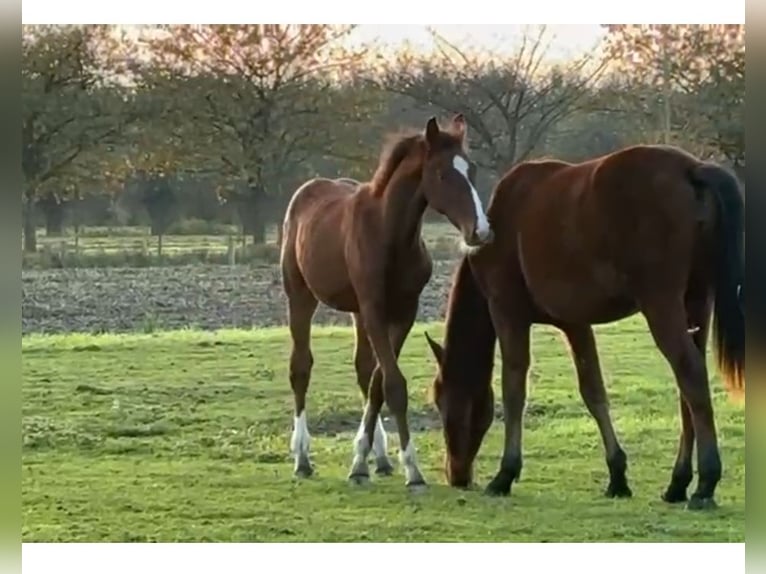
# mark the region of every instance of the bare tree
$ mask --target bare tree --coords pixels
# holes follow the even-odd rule
[[[744,170],[745,154],[744,106],[745,98],[745,25],[718,24],[694,25],[641,24],[637,25],[608,25],[605,47],[613,62],[613,68],[625,78],[625,83],[641,89],[646,86],[660,90],[661,96],[651,103],[661,105],[658,115],[661,120],[662,139],[666,143],[676,143],[680,140],[693,140],[702,151],[711,149],[727,157],[740,173]]]
[[[604,62],[588,54],[563,64],[551,65],[546,58],[550,41],[545,26],[533,30],[526,28],[514,55],[506,57],[484,51],[462,49],[431,29],[436,46],[436,52],[426,54],[402,51],[391,61],[384,61],[371,79],[381,89],[408,96],[421,104],[436,107],[448,113],[463,112],[471,131],[471,143],[478,151],[478,163],[499,174],[517,162],[530,157],[543,141],[552,126],[577,110],[585,95],[604,69]]]

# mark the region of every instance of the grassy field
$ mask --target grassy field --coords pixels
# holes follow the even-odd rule
[[[442,471],[443,442],[426,392],[434,371],[422,335],[424,325],[416,326],[403,352],[402,363],[410,384],[410,407],[421,464],[431,488],[423,494],[407,494],[398,463],[395,477],[376,479],[367,487],[351,487],[345,480],[361,406],[353,375],[351,331],[344,328],[317,328],[314,341],[315,369],[307,406],[316,476],[304,482],[293,479],[288,445],[292,421],[292,396],[286,376],[287,336],[284,328],[217,332],[180,331],[147,335],[31,335],[22,339],[23,383],[22,538],[28,541],[744,541],[745,507],[745,410],[728,402],[717,378],[713,382],[724,469],[716,512],[696,513],[663,504],[658,497],[668,481],[678,438],[675,387],[670,372],[653,345],[640,318],[598,329],[602,362],[610,389],[615,423],[629,457],[629,477],[635,498],[628,500],[606,500],[602,495],[607,476],[599,436],[579,397],[566,347],[554,331],[538,328],[534,334],[534,362],[530,378],[530,401],[525,427],[525,470],[510,499],[491,499],[478,492],[462,493],[445,487]],[[492,427],[478,458],[477,479],[484,486],[497,467],[502,441],[502,421]],[[396,460],[396,434],[389,439],[390,454]],[[440,336],[439,324],[427,327]]]

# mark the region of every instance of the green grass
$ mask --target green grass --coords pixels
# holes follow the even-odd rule
[[[652,344],[641,319],[634,319],[599,329],[598,338],[616,426],[629,457],[629,477],[635,498],[611,501],[602,496],[607,476],[599,436],[579,397],[566,348],[555,331],[539,328],[534,331],[534,355],[524,439],[525,471],[509,499],[493,499],[476,492],[463,493],[446,487],[442,471],[443,441],[426,394],[434,369],[419,325],[414,328],[402,355],[402,365],[410,385],[410,408],[421,465],[430,487],[424,494],[407,494],[399,465],[395,477],[376,479],[366,487],[352,487],[345,481],[351,458],[351,441],[360,416],[360,399],[353,376],[351,331],[341,328],[315,328],[314,342],[315,368],[307,406],[316,476],[308,480],[294,480],[288,444],[292,421],[292,396],[287,379],[288,336],[285,329],[116,335],[29,336],[22,340],[23,378],[22,538],[28,541],[744,541],[745,495],[745,410],[727,401],[717,376],[712,383],[725,473],[717,494],[719,510],[699,513],[663,504],[658,497],[668,481],[678,438],[675,386],[670,371]],[[498,465],[502,442],[502,423],[496,420],[478,457],[477,480],[485,485]],[[389,452],[396,461],[396,434],[389,437]],[[441,336],[440,324],[427,327]]]

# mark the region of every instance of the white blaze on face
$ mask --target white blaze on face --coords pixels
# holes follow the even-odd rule
[[[457,154],[453,160],[453,168],[457,171],[464,177],[470,188],[475,210],[476,218],[476,235],[482,240],[486,238],[490,231],[490,226],[479,196],[477,191],[471,182],[468,173],[469,165],[465,158]]]

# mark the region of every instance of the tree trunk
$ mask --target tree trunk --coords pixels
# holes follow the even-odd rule
[[[246,193],[242,194],[238,201],[237,209],[244,235],[252,237],[253,244],[258,245],[265,243],[266,237],[266,209],[267,199],[263,187],[255,183],[251,182],[248,186]]]
[[[45,220],[46,236],[59,236],[63,233],[65,214],[65,209],[66,203],[62,200],[52,193],[48,193],[39,200],[38,205],[42,209]]]
[[[63,203],[54,203],[45,208],[46,235],[51,237],[56,236],[60,236],[63,234],[64,224],[64,207]]]
[[[33,253],[37,252],[36,226],[35,219],[34,201],[27,200],[23,212],[24,243],[23,248],[24,252],[29,253]]]
[[[254,245],[260,245],[265,244],[266,240],[266,227],[264,222],[261,217],[257,216],[253,222],[250,232],[252,237]]]

